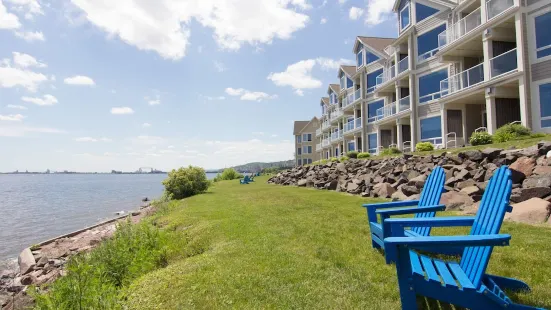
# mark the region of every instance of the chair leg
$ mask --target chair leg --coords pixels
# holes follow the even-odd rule
[[[400,295],[402,306],[402,310],[417,310],[416,295],[411,282],[412,273],[409,252],[408,248],[402,247],[398,247],[398,260],[396,266],[398,276],[398,280]]]

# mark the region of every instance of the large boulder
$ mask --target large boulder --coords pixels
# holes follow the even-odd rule
[[[512,194],[510,200],[513,202],[517,203],[522,202],[528,200],[532,198],[541,198],[545,197],[550,194],[551,194],[551,188],[547,187],[535,187],[531,188],[517,188],[513,189]]]
[[[34,267],[35,267],[36,263],[35,259],[30,248],[25,248],[21,253],[18,258],[18,262],[20,270],[21,275],[24,275],[32,271],[33,271]]]
[[[385,198],[389,198],[397,191],[388,183],[379,183],[374,186],[373,191],[378,197]]]
[[[450,191],[443,194],[440,201],[440,204],[446,205],[446,210],[451,211],[461,210],[473,204],[474,200],[467,194],[453,191]]]
[[[518,183],[522,182],[525,178],[530,176],[536,164],[535,159],[530,157],[522,157],[518,159],[512,164],[508,167],[511,169],[513,182]]]
[[[307,179],[301,179],[297,182],[297,186],[302,187],[306,187],[307,183],[308,183]]]
[[[492,148],[485,148],[487,149],[482,150],[482,155],[483,153],[484,157],[488,158],[488,160],[492,161],[500,156],[501,152],[503,151],[502,149]]]
[[[418,188],[422,188],[424,185],[426,181],[427,177],[426,175],[420,175],[416,177],[411,179],[408,181],[408,185],[412,185],[418,187]]]
[[[513,205],[513,212],[505,214],[505,219],[511,221],[524,223],[531,224],[540,224],[545,223],[548,218],[551,211],[551,203],[542,199],[538,198],[533,198]]]
[[[458,155],[459,157],[473,161],[480,161],[484,158],[484,154],[481,151],[477,150],[468,150],[470,151],[460,152]]]
[[[551,178],[551,166],[543,165],[537,165],[533,171],[533,174],[538,175],[549,175]]]
[[[549,175],[543,175],[533,176],[529,178],[525,179],[522,185],[524,188],[545,187],[551,187],[551,174],[547,174]]]

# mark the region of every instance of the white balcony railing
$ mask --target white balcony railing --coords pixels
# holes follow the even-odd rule
[[[319,151],[322,147],[321,143],[317,144],[316,145],[316,151]]]
[[[340,140],[343,136],[343,131],[341,130],[337,130],[339,131],[336,131],[332,133],[331,134],[331,141],[333,141]]]
[[[396,74],[395,65],[392,66],[392,67],[384,69],[383,73],[376,77],[376,87],[387,82],[388,81],[394,78]]]
[[[325,122],[322,123],[322,130],[324,130],[330,127],[331,126],[330,122],[325,121]]]
[[[351,131],[353,131],[355,128],[355,123],[353,118],[352,120],[348,121],[344,126],[344,131],[345,133]]]
[[[361,99],[361,88],[358,88],[354,93],[354,100],[356,101]]]
[[[326,139],[322,140],[322,147],[326,147],[330,145],[330,139]]]
[[[362,127],[362,118],[360,117],[356,118],[355,121],[356,129],[361,129]]]
[[[367,88],[366,93],[369,94],[373,93],[377,87],[377,85]]]
[[[418,61],[419,63],[423,62],[432,57],[439,51],[439,47],[438,47],[434,49],[418,56]]]
[[[437,99],[441,98],[442,94],[440,91],[434,93],[425,95],[420,97],[419,100],[419,105],[426,104]]]
[[[512,71],[514,71],[518,68],[517,61],[517,50],[516,48],[507,52],[495,57],[490,60],[491,78],[494,78]]]
[[[487,20],[490,20],[495,17],[499,15],[511,7],[514,6],[514,0],[489,0],[490,1],[486,2]]]
[[[406,96],[408,97],[401,98],[399,101],[399,107],[398,105],[399,112],[401,112],[405,111],[409,109],[411,109],[411,103],[410,96]]]
[[[317,129],[316,130],[316,136],[320,136],[322,134],[322,130],[323,129],[319,128]]]
[[[377,115],[377,121],[391,116],[397,113],[397,109],[396,102],[393,102],[393,103],[386,105],[381,108],[377,109],[376,113]]]
[[[440,149],[443,148],[443,141],[442,137],[432,137],[434,138],[421,139],[421,142],[429,142],[434,145],[436,149]]]
[[[353,103],[355,100],[354,93],[351,93],[347,95],[347,100],[349,105]]]
[[[338,119],[343,116],[343,111],[341,109],[337,109],[333,111],[331,113],[330,121],[334,121]]]
[[[439,47],[441,47],[451,43],[457,40],[467,34],[474,29],[481,25],[482,21],[481,10],[479,7],[478,9],[472,12],[456,23],[448,29],[439,34],[438,40],[439,42]]]
[[[440,91],[443,96],[449,95],[457,92],[461,90],[478,84],[484,82],[484,67],[483,63],[462,72],[452,76],[440,82]]]
[[[401,73],[408,70],[409,68],[409,56],[407,56],[398,63],[398,74],[402,74]]]

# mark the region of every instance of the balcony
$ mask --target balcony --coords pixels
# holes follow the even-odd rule
[[[318,128],[317,130],[316,128],[316,136],[320,136],[322,133],[322,128]]]
[[[484,67],[483,63],[478,65],[441,81],[440,86],[442,97],[449,95],[478,84],[484,82]]]
[[[316,144],[316,151],[320,151],[322,147],[322,144],[320,143],[318,144]]]
[[[338,130],[338,131],[331,133],[331,142],[335,142],[342,139],[343,137],[343,132],[342,130]]]
[[[418,63],[420,63],[424,62],[433,57],[434,57],[439,50],[440,47],[438,47],[434,49],[418,56]]]
[[[409,56],[408,56],[398,62],[398,75],[399,75],[404,72],[408,70],[409,70]]]
[[[332,112],[331,113],[330,119],[332,123],[333,122],[336,121],[342,117],[344,113],[343,113],[342,109],[337,109]]]
[[[421,105],[430,103],[440,98],[442,97],[440,96],[446,95],[444,92],[444,94],[440,91],[437,92],[419,97],[419,104]]]
[[[381,108],[376,111],[377,115],[376,117],[376,121],[379,121],[397,114],[408,110],[411,108],[410,101],[410,97],[408,96],[401,99],[397,102],[394,102]]]
[[[331,123],[326,121],[322,123],[322,130],[323,130],[327,129],[331,127]]]
[[[322,144],[321,142],[322,147],[327,147],[329,146],[331,141],[329,140],[331,139],[326,139],[322,140]]]
[[[491,78],[495,78],[504,74],[517,70],[518,66],[517,61],[517,50],[516,48],[507,52],[495,57],[490,60],[490,67],[491,71],[490,74]]]
[[[474,11],[459,21],[447,30],[442,32],[438,37],[438,43],[440,48],[457,40],[469,33],[476,28],[482,24],[482,20],[481,9],[479,8]]]
[[[355,92],[348,94],[345,98],[344,97],[342,102],[343,108],[344,109],[354,104],[357,100],[361,99],[361,89],[357,89]]]
[[[490,20],[494,18],[504,12],[509,8],[514,6],[514,0],[489,0],[486,4],[487,20]]]
[[[396,75],[395,65],[393,65],[393,66],[389,68],[385,68],[385,69],[383,72],[383,73],[376,77],[376,87],[378,87],[383,84],[389,81],[395,77]]]
[[[348,121],[344,126],[344,132],[345,134],[354,132],[360,129],[361,129],[361,117]]]

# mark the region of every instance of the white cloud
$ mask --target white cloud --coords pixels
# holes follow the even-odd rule
[[[294,91],[296,95],[301,96],[301,97],[304,96],[304,91],[301,89],[297,89]]]
[[[112,142],[112,139],[106,138],[105,137],[101,138],[85,137],[78,137],[80,138],[75,138],[75,141],[78,142]]]
[[[338,0],[338,3],[342,5],[343,4],[348,0]],[[392,0],[386,0],[384,1],[389,1],[389,2]]]
[[[0,137],[19,137],[24,136],[28,133],[41,133],[56,134],[65,133],[63,130],[55,129],[56,128],[38,127],[14,126],[2,126],[0,123]]]
[[[322,57],[320,57],[316,59],[317,64],[320,65],[321,69],[326,71],[333,70],[337,70],[342,65],[353,65],[355,61],[351,60],[342,58],[337,60],[335,60],[328,58]]]
[[[89,77],[80,75],[75,75],[77,76],[69,77],[64,79],[64,83],[70,85],[78,85],[89,86],[93,86],[96,84],[95,83],[93,79]]]
[[[9,115],[0,115],[0,121],[21,121],[26,117],[20,114],[11,114]]]
[[[261,102],[259,101],[275,99],[279,96],[275,95],[270,95],[266,93],[262,92],[255,92],[243,89],[243,88],[236,89],[232,88],[226,88],[225,91],[228,95],[233,96],[240,96],[240,100],[249,101],[256,101]]]
[[[216,101],[225,100],[226,98],[227,97],[221,96],[214,97],[208,96],[204,96],[204,98],[210,101]]]
[[[356,7],[351,7],[349,11],[349,19],[353,20],[357,20],[358,19],[363,15],[364,11],[363,9]]]
[[[22,110],[27,110],[28,108],[24,106],[18,105],[14,105],[10,104],[6,106],[8,108]]]
[[[16,10],[23,12],[25,12],[25,18],[28,19],[33,19],[35,15],[44,15],[44,13],[38,1],[36,0],[6,0],[7,3],[11,3]]]
[[[7,9],[3,4],[1,0],[0,2],[0,29],[17,29],[21,27],[21,24],[17,16],[7,11]]]
[[[23,39],[28,42],[41,41],[45,41],[45,37],[43,33],[42,32],[34,31],[36,32],[28,31],[24,31],[22,32],[18,31],[14,34],[18,37]]]
[[[15,65],[22,68],[26,68],[33,67],[42,68],[47,67],[47,65],[43,63],[39,62],[32,56],[24,53],[14,52],[13,53],[13,61]]]
[[[133,0],[113,1],[79,0],[70,0],[74,5],[83,11],[87,20],[112,36],[117,36],[123,41],[142,50],[155,51],[164,58],[177,60],[185,56],[191,32],[190,26],[193,19],[201,25],[212,29],[214,38],[220,47],[226,49],[237,50],[244,44],[271,44],[274,39],[290,39],[293,33],[305,27],[309,20],[307,15],[297,12],[296,8],[305,10],[311,7],[306,0],[238,0],[230,1],[208,0],[190,0],[186,1],[174,0],[157,1],[153,2]]]
[[[215,69],[219,72],[223,72],[227,70],[227,69],[223,63],[221,62],[215,61],[213,62]]]
[[[160,98],[156,98],[158,99],[150,100],[149,99],[148,104],[152,106],[154,105],[158,105],[162,103],[161,102]]]
[[[264,136],[265,133],[263,132],[254,132],[251,134],[258,136]]]
[[[369,25],[377,25],[387,20],[393,16],[392,12],[394,1],[384,0],[368,0],[366,16],[365,23]]]
[[[327,23],[327,19],[326,18],[322,18],[320,21],[320,24],[326,24]]]
[[[113,107],[111,110],[111,114],[117,115],[132,114],[134,113],[134,110],[129,107]]]
[[[21,65],[36,66],[42,67],[46,65],[38,63],[32,56],[14,52],[13,55],[14,59],[13,60],[14,66],[12,66],[12,61],[9,59],[2,59],[0,62],[0,87],[7,88],[22,87],[31,92],[36,92],[40,84],[48,81],[48,77],[44,74],[32,71]]]
[[[142,126],[143,128],[147,128],[151,127],[151,124],[149,123],[143,123]]]
[[[47,94],[42,97],[44,98],[36,97],[22,97],[21,100],[41,106],[50,106],[55,104],[59,102],[58,101],[57,98],[52,95],[48,94]]]

